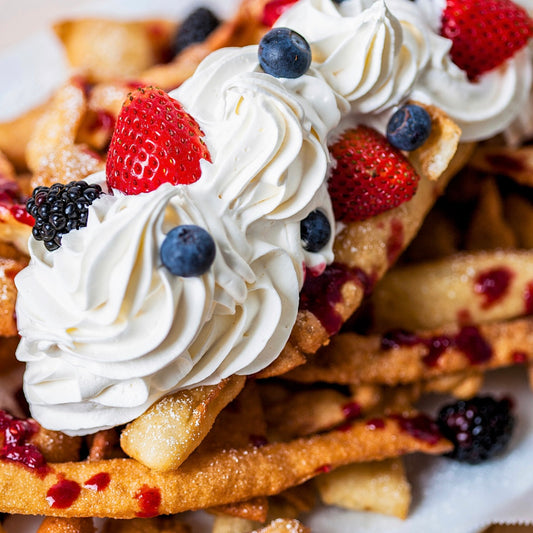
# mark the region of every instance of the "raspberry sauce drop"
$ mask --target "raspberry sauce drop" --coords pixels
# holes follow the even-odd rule
[[[368,429],[373,430],[384,429],[385,427],[385,423],[383,419],[378,418],[374,418],[366,421],[366,424],[365,424]]]
[[[159,506],[161,502],[161,494],[159,489],[143,485],[135,495],[135,499],[138,501],[140,509],[136,514],[137,517],[144,518],[148,518],[156,516],[159,514]]]
[[[96,474],[86,481],[83,486],[88,489],[98,492],[106,489],[110,482],[110,475],[106,472],[101,472]]]
[[[404,229],[403,223],[399,219],[393,218],[390,224],[390,235],[387,241],[386,249],[387,251],[387,260],[389,265],[392,265],[396,260],[400,254],[403,248],[405,240]]]
[[[533,281],[532,281],[527,284],[527,285],[524,291],[524,296],[523,294],[524,301],[524,305],[526,314],[533,314]]]
[[[0,453],[0,459],[19,464],[31,470],[41,477],[45,477],[51,470],[48,466],[44,457],[40,450],[35,445],[28,442],[34,434],[38,432],[39,426],[36,422],[30,419],[25,420],[16,418],[5,411],[0,411],[0,433],[3,437],[3,443]]]
[[[429,352],[421,359],[428,366],[436,366],[438,363],[442,354],[449,348],[455,348],[463,353],[473,365],[480,364],[487,362],[492,358],[492,348],[484,338],[477,327],[473,326],[463,326],[455,336],[441,335],[423,338],[413,333],[401,330],[397,330],[385,333],[381,339],[381,350],[388,350],[405,346],[409,347],[419,345],[425,346]]]
[[[481,306],[483,309],[487,309],[491,307],[503,298],[507,293],[509,289],[511,281],[514,275],[508,268],[496,268],[481,273],[474,279],[474,292],[482,296],[483,300]]]
[[[72,505],[78,497],[81,491],[80,485],[75,481],[64,479],[60,479],[57,483],[48,489],[46,499],[51,508],[64,509],[71,507]]]
[[[436,444],[441,438],[441,434],[437,425],[436,422],[423,413],[413,416],[394,415],[390,417],[397,421],[401,430],[407,433],[417,439],[428,443],[429,444]]]
[[[300,310],[307,310],[313,313],[318,319],[324,327],[330,336],[338,332],[342,326],[343,320],[339,313],[336,311],[335,306],[342,301],[342,288],[348,281],[353,281],[362,286],[366,293],[373,283],[369,276],[357,269],[351,269],[339,263],[333,263],[327,267],[321,275],[313,277],[310,271],[306,277],[300,296]]]

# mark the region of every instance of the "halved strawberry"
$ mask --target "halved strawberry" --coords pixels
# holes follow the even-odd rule
[[[284,12],[299,0],[271,0],[267,2],[263,10],[261,22],[264,26],[272,27],[274,24],[282,14]]]
[[[533,33],[533,21],[528,15],[525,9],[517,5],[510,0],[447,0],[442,16],[441,35],[451,40],[453,44],[450,53],[453,62],[467,73],[469,79],[474,80],[480,75],[497,67],[525,46]]]
[[[173,184],[191,184],[201,177],[200,159],[211,161],[209,152],[202,138],[203,133],[194,118],[184,111],[180,103],[161,90],[153,87],[138,88],[129,95],[120,112],[110,145],[106,168],[107,183],[110,188],[117,189],[127,194],[137,194],[154,190],[166,181]]]
[[[340,221],[349,222],[366,219],[391,209],[412,198],[417,188],[419,176],[401,151],[392,146],[380,133],[367,126],[359,126],[355,129],[347,130],[330,148],[330,153],[337,164],[332,168],[328,186],[336,219]]]

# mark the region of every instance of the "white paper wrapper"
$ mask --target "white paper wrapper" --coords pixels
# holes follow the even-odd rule
[[[360,513],[331,508],[320,508],[303,519],[316,533],[476,533],[492,522],[533,523],[533,395],[529,389],[524,369],[518,368],[490,373],[484,390],[500,396],[511,395],[516,401],[517,425],[508,453],[484,465],[472,466],[458,464],[446,459],[420,456],[407,458],[408,476],[413,486],[414,500],[409,518],[405,521],[369,513]],[[0,22],[0,69],[2,81],[0,85],[0,121],[12,118],[23,111],[45,100],[66,76],[67,71],[62,51],[49,28],[52,22],[66,16],[101,15],[128,18],[141,18],[145,16],[164,16],[178,18],[200,2],[193,0],[45,0],[18,0],[14,2],[0,0],[2,15]],[[24,517],[10,517],[6,523],[7,533],[34,533],[38,527],[39,519]],[[219,14],[228,16],[238,0],[202,0],[201,4],[213,7]],[[196,518],[195,533],[209,532],[211,520],[206,514]],[[433,411],[449,398],[433,398],[426,405],[426,410]]]

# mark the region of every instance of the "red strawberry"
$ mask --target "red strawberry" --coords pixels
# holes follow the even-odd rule
[[[263,12],[261,21],[264,26],[272,27],[274,24],[282,14],[298,0],[270,0],[265,6]]]
[[[330,148],[330,153],[337,163],[332,170],[328,185],[336,219],[345,222],[363,220],[391,209],[412,198],[417,188],[419,176],[401,151],[392,146],[383,135],[367,126],[361,126],[348,130]]]
[[[495,68],[511,57],[519,50],[525,46],[533,33],[533,21],[524,9],[510,0],[447,0],[446,7],[443,12],[441,34],[453,42],[450,54],[454,63],[466,72],[470,80],[475,80],[478,76]]]
[[[165,182],[175,184],[191,184],[201,177],[200,159],[211,161],[209,152],[202,138],[204,134],[195,120],[182,108],[181,104],[159,89],[148,87],[138,89],[129,95],[120,112],[110,145],[106,168],[107,183],[110,188],[118,189],[127,194],[137,194],[154,190]]]

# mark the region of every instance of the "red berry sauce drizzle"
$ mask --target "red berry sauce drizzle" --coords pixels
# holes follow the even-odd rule
[[[71,507],[72,505],[78,497],[81,491],[81,487],[77,482],[60,477],[59,481],[48,489],[46,499],[51,508],[64,509]]]
[[[485,363],[491,359],[492,355],[492,349],[475,326],[463,326],[457,334],[452,336],[446,335],[442,335],[423,338],[413,333],[401,330],[396,330],[384,334],[381,340],[381,349],[386,350],[404,346],[411,346],[422,345],[426,347],[429,352],[424,356],[423,361],[426,365],[431,367],[437,365],[442,354],[449,348],[455,348],[461,351],[469,360],[473,365]]]
[[[6,210],[19,222],[33,227],[34,219],[26,210],[25,205],[25,200],[17,182],[7,177],[0,174],[0,214],[1,216],[1,211]]]
[[[39,425],[34,421],[30,419],[25,420],[16,418],[5,411],[0,410],[0,430],[3,434],[3,444],[0,453],[0,459],[19,464],[34,472],[40,477],[45,477],[51,470],[40,450],[33,444],[29,443],[29,439],[39,430]]]
[[[507,268],[497,268],[480,273],[474,281],[474,292],[482,296],[483,300],[481,306],[483,309],[487,309],[491,307],[503,298],[508,292],[514,274]]]
[[[110,475],[106,472],[101,472],[96,474],[86,481],[85,481],[83,486],[88,489],[93,491],[98,492],[102,491],[106,489],[110,482]]]
[[[389,265],[392,265],[396,260],[402,251],[404,246],[405,241],[404,228],[403,223],[399,219],[393,218],[390,224],[390,230],[391,232],[387,242],[386,248],[387,252],[387,258]]]
[[[533,314],[533,281],[528,283],[524,292],[524,300],[525,310],[526,314]]]
[[[144,518],[148,518],[156,516],[159,514],[159,506],[161,502],[161,494],[158,488],[149,487],[148,485],[143,485],[134,496],[138,501],[140,509],[136,514],[137,517]]]
[[[377,430],[384,429],[385,427],[385,423],[383,419],[379,418],[373,418],[366,421],[366,427],[371,430]]]
[[[431,445],[436,444],[442,437],[437,424],[431,418],[424,414],[418,414],[414,416],[392,415],[390,416],[399,423],[400,429],[415,438],[422,441],[426,442]]]
[[[353,281],[362,286],[366,294],[370,293],[375,281],[360,269],[353,269],[338,263],[333,263],[327,267],[320,276],[307,275],[300,296],[300,310],[307,310],[313,313],[324,327],[329,335],[333,335],[339,331],[343,323],[342,318],[334,307],[342,300],[342,287],[346,282]]]

